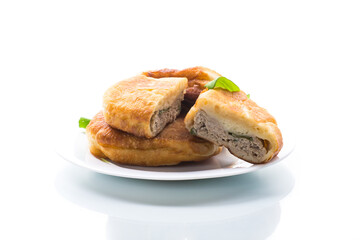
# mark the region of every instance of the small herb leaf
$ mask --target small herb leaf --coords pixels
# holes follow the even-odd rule
[[[209,89],[211,89],[215,88],[215,86],[217,82],[217,81],[219,78],[216,79],[207,83],[205,86],[206,87]]]
[[[81,117],[79,120],[79,128],[86,128],[88,124],[89,124],[91,120],[86,118]]]
[[[247,139],[251,141],[253,141],[253,138],[250,136],[241,134],[237,134],[229,132],[230,135],[236,138],[243,138]]]
[[[100,158],[100,160],[106,163],[111,163],[109,161],[104,158]]]
[[[247,98],[250,99],[250,94],[247,94]]]
[[[205,87],[209,88],[207,89],[221,88],[227,90],[231,92],[235,92],[240,91],[239,87],[234,83],[230,80],[225,77],[220,77],[206,84]]]
[[[196,130],[193,128],[191,128],[190,133],[191,135],[195,136],[196,134]]]

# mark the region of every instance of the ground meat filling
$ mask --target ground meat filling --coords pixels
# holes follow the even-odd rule
[[[181,101],[182,100],[178,99],[169,107],[155,112],[152,117],[150,123],[151,131],[155,134],[156,134],[160,133],[167,123],[173,122],[179,114],[181,110]]]
[[[226,131],[218,121],[213,118],[209,117],[204,111],[199,111],[195,117],[194,121],[194,125],[191,131],[192,134],[208,140],[215,143],[226,147],[235,155],[246,160],[250,160],[262,162],[264,156],[267,152],[266,146],[268,145],[267,141],[253,136],[243,134],[233,133]]]

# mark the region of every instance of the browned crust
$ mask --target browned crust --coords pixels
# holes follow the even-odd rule
[[[125,132],[112,128],[106,123],[102,112],[99,112],[90,122],[86,129],[87,135],[89,140],[91,153],[97,157],[105,157],[117,163],[144,166],[151,166],[174,165],[184,161],[198,161],[207,159],[219,153],[221,148],[205,140],[190,135],[183,122],[183,117],[180,117],[172,123],[167,126],[159,135],[154,138],[150,139],[135,136]]]
[[[275,119],[266,109],[259,106],[251,99],[247,97],[247,94],[241,90],[237,92],[231,92],[226,90],[220,89],[210,91],[214,94],[211,96],[223,106],[228,106],[229,110],[237,114],[248,114],[250,119],[252,119],[258,123],[264,123],[269,122],[277,124]]]
[[[195,102],[201,92],[206,87],[204,87],[208,82],[213,80],[221,76],[220,74],[210,69],[199,66],[188,68],[182,70],[172,69],[166,69],[168,68],[158,70],[143,72],[145,76],[156,78],[171,77],[186,77],[188,80],[188,86],[185,93],[184,99],[188,106],[192,106]]]
[[[220,89],[212,89],[203,91],[193,107],[189,111],[185,118],[185,125],[190,130],[194,124],[194,119],[198,111],[202,110],[206,112],[217,119],[222,119],[228,123],[228,127],[233,127],[235,130],[239,125],[244,126],[256,136],[262,139],[269,140],[271,148],[267,158],[260,163],[265,163],[269,161],[279,153],[283,145],[283,141],[282,136],[275,119],[267,110],[259,106],[252,100],[247,97],[246,93],[242,91],[236,92],[231,92]]]
[[[131,133],[137,136],[151,138],[155,136],[155,134],[151,129],[150,125],[151,119],[155,111],[159,110],[158,108],[167,101],[173,102],[178,98],[182,98],[184,90],[186,89],[187,83],[187,78],[168,78],[156,79],[142,75],[138,75],[119,82],[110,87],[105,93],[103,98],[104,114],[106,122],[111,126],[120,130]]]

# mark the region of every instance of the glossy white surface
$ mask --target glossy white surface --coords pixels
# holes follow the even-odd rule
[[[91,154],[88,148],[88,139],[82,130],[78,129],[74,129],[74,131],[63,135],[57,145],[56,151],[61,157],[70,162],[93,171],[109,175],[129,178],[155,180],[189,180],[215,178],[238,175],[255,171],[276,164],[285,159],[291,154],[295,146],[293,138],[287,133],[283,131],[284,146],[278,155],[269,162],[265,164],[259,164],[255,165],[239,159],[235,157],[225,149],[219,154],[205,161],[184,163],[174,166],[152,167],[147,167],[124,165],[106,161],[102,161]],[[73,129],[70,125],[68,129]]]
[[[218,179],[213,179],[190,181],[165,182],[125,179],[95,173],[75,167],[69,166],[61,170],[57,176],[55,183],[56,188],[62,196],[80,206],[106,214],[108,218],[106,234],[111,239],[142,239],[149,237],[156,239],[165,239],[170,236],[185,239],[218,239],[226,235],[231,239],[239,239],[240,233],[242,239],[263,239],[271,234],[275,230],[280,218],[280,212],[279,201],[289,193],[293,187],[294,181],[292,174],[284,166],[276,165],[256,172],[243,175]]]
[[[360,239],[359,223],[360,209],[359,105],[360,101],[358,82],[360,78],[360,9],[358,1],[277,1],[184,1],[177,3],[170,1],[44,1],[15,1],[0,1],[0,102],[1,106],[0,131],[1,166],[0,171],[0,239],[85,239],[89,240],[110,239],[247,239],[294,240],[313,239]],[[68,126],[76,127],[79,116],[91,118],[101,107],[102,94],[112,83],[147,69],[188,67],[202,65],[216,70],[235,82],[259,104],[267,109],[278,119],[281,131],[294,130],[296,148],[288,158],[278,164],[254,172],[231,177],[203,180],[174,182],[135,180],[101,175],[66,162],[54,152],[60,136],[69,131]]]

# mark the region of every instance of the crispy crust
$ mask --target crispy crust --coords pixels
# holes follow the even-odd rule
[[[229,131],[234,133],[238,132],[242,133],[246,132],[251,135],[253,135],[265,140],[269,141],[271,147],[261,163],[266,163],[276,156],[281,149],[283,144],[281,133],[273,116],[268,113],[266,109],[260,107],[253,101],[247,98],[246,94],[242,91],[236,92],[231,92],[220,89],[212,89],[210,90],[206,90],[200,95],[195,104],[188,113],[185,119],[186,128],[189,130],[193,127],[195,116],[199,110],[203,110],[209,115],[216,119]]]
[[[159,135],[152,139],[137,137],[122,131],[112,128],[106,123],[102,112],[99,112],[90,122],[86,129],[86,133],[89,140],[90,150],[93,156],[107,158],[118,163],[131,165],[148,166],[175,165],[184,161],[198,161],[207,159],[221,152],[219,147],[205,140],[190,135],[184,124],[184,118],[180,117],[166,127]]]
[[[103,100],[104,114],[106,122],[113,127],[133,134],[137,136],[150,138],[156,135],[151,131],[150,122],[155,111],[168,107],[178,98],[182,99],[183,97],[184,91],[187,86],[187,78],[163,78],[157,79],[140,75],[139,75],[134,77],[118,82],[107,90],[104,95]]]
[[[221,76],[220,74],[208,68],[197,66],[198,67],[187,68],[182,70],[170,69],[166,69],[168,68],[152,71],[143,72],[142,74],[146,76],[155,78],[172,77],[186,77],[188,80],[188,86],[185,93],[185,101],[188,105],[192,106],[195,102],[201,92],[205,87],[203,86],[210,81],[214,80]]]

